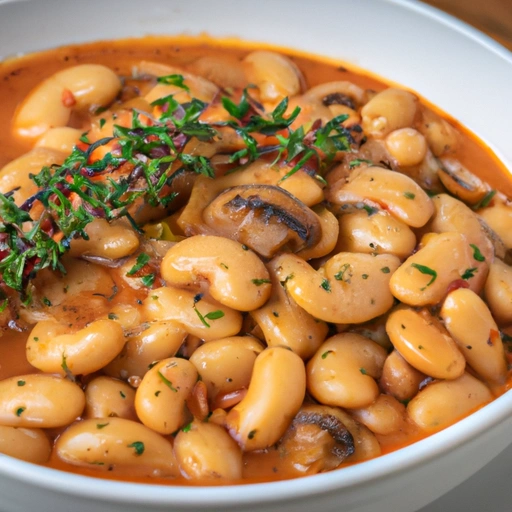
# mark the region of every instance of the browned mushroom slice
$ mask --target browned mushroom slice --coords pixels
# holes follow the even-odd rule
[[[452,158],[440,158],[441,167],[438,171],[438,177],[449,192],[461,200],[470,205],[474,205],[483,199],[490,189],[485,183],[472,173],[457,160]]]
[[[203,221],[218,234],[240,242],[266,258],[270,258],[280,250],[286,249],[295,252],[315,245],[321,239],[321,226],[318,216],[308,207],[292,195],[280,187],[269,185],[243,185],[227,189],[216,197],[205,209],[203,213]]]
[[[279,450],[288,457],[296,469],[310,474],[331,470],[340,465],[344,460],[355,452],[354,438],[341,419],[334,412],[334,408],[319,406],[304,406],[295,417],[290,427],[280,443]]]

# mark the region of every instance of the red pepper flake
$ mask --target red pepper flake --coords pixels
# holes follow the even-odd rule
[[[490,332],[489,337],[487,341],[487,344],[492,347],[493,345],[494,347],[495,342],[502,340],[499,333],[500,332],[494,329],[491,329]]]
[[[62,103],[65,107],[70,108],[74,107],[77,104],[76,99],[73,94],[69,89],[63,89],[61,99]]]
[[[447,288],[447,294],[458,289],[463,288],[469,288],[469,284],[466,280],[460,279],[456,279],[449,284]]]

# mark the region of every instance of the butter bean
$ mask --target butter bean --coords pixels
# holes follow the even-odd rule
[[[129,469],[131,475],[148,476],[154,476],[156,470],[160,476],[179,476],[179,471],[173,451],[171,442],[150,429],[139,423],[121,418],[106,418],[102,419],[89,419],[75,423],[60,435],[55,445],[55,452],[60,459],[69,464],[106,471],[110,469]]]
[[[441,323],[434,318],[427,310],[417,311],[413,309],[404,307],[394,311],[389,315],[386,325],[387,332],[395,348],[409,364],[421,372],[432,377],[442,379],[455,379],[461,376],[464,371],[466,361],[454,341],[445,330]]]
[[[505,382],[507,374],[507,365],[503,345],[498,328],[487,306],[481,298],[469,289],[459,289],[450,293],[445,300],[441,309],[440,314],[448,331],[457,344],[468,363],[484,381],[494,383],[501,384]]]
[[[316,400],[325,405],[336,406],[347,408],[359,408],[368,406],[380,395],[376,379],[380,378],[387,351],[376,343],[362,336],[352,333],[344,333],[333,336],[324,342],[307,364],[307,389]]]
[[[247,396],[229,412],[226,418],[226,425],[230,434],[238,443],[244,451],[249,451],[266,448],[277,442],[284,433],[302,404],[305,395],[306,383],[304,364],[300,357],[288,349],[281,347],[273,347],[265,350],[258,355],[255,362]]]
[[[179,431],[174,442],[174,450],[180,469],[188,479],[210,479],[217,480],[228,479],[232,480],[242,478],[243,465],[242,460],[242,452],[236,442],[230,436],[223,427],[212,423],[206,423],[194,420],[187,428]]]
[[[19,459],[37,464],[43,464],[49,460],[51,449],[50,441],[42,429],[30,429],[7,426],[0,425],[0,453]]]
[[[154,366],[146,373],[137,389],[135,397],[135,408],[138,416],[142,423],[153,430],[162,434],[170,434],[182,427],[191,418],[185,407],[185,403],[198,379],[198,373],[194,365],[187,360],[179,358],[169,358],[161,361]]]
[[[0,381],[0,425],[30,428],[36,427],[41,428],[54,428],[68,425],[81,415],[85,405],[84,393],[79,386],[58,376],[42,374],[32,374],[13,377]]]
[[[425,388],[408,404],[407,411],[408,415],[419,427],[428,432],[434,432],[450,425],[473,412],[493,399],[491,392],[483,383],[468,373],[465,373],[455,380],[444,380],[431,383]]]

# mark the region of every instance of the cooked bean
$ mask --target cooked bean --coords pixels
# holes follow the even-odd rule
[[[16,203],[20,205],[38,190],[34,182],[30,179],[30,175],[37,175],[43,167],[63,163],[67,153],[53,149],[41,147],[37,147],[25,154],[13,160],[0,169],[0,192],[5,194],[14,190],[13,197]]]
[[[38,464],[43,464],[48,461],[51,451],[51,444],[46,434],[40,429],[30,429],[0,425],[0,453],[26,461]]]
[[[86,255],[95,256],[114,260],[126,257],[135,252],[139,246],[139,238],[131,227],[121,222],[110,223],[104,219],[95,219],[86,226],[85,231],[89,237],[89,240],[79,238],[72,241],[71,245],[70,254],[76,257]]]
[[[213,298],[217,300],[222,304],[240,311],[250,311],[263,305],[270,295],[271,288],[269,280],[269,274],[261,260],[251,251],[244,248],[241,244],[225,238],[212,236],[194,236],[186,239],[176,244],[168,251],[161,264],[161,271],[163,279],[169,284],[177,286],[197,286],[203,279],[209,283],[209,291]]]
[[[458,289],[448,294],[441,308],[440,315],[449,333],[456,343],[468,363],[484,381],[501,384],[506,380],[507,366],[503,347],[498,328],[487,306],[481,298],[469,289]]]
[[[284,55],[274,52],[262,50],[258,50],[250,53],[244,58],[243,62],[247,81],[256,85],[259,89],[261,100],[264,102],[275,103],[280,101],[285,97],[293,96],[299,93],[302,87],[303,78],[299,70],[293,62]]]
[[[382,374],[379,384],[383,391],[392,395],[400,401],[410,400],[418,391],[422,382],[426,379],[426,375],[422,373],[409,364],[400,354],[397,350],[393,350],[387,357],[384,363]]]
[[[454,341],[446,331],[440,322],[436,321],[435,317],[426,310],[417,311],[411,308],[403,307],[394,311],[389,315],[386,325],[387,332],[394,346],[409,364],[421,372],[434,378],[447,379],[457,379],[464,371],[466,361]]]
[[[503,241],[508,249],[512,249],[512,207],[509,203],[495,202],[495,204],[479,210],[478,213],[490,227],[490,228],[496,232]]]
[[[0,425],[22,427],[54,428],[68,425],[81,415],[85,405],[85,399],[83,391],[75,383],[57,376],[42,374],[32,374],[8,378],[0,382]]]
[[[148,476],[158,474],[162,476],[179,476],[179,471],[170,441],[140,423],[121,418],[107,418],[103,419],[90,419],[77,422],[65,430],[59,437],[55,445],[55,452],[58,457],[65,462],[76,466],[83,466],[100,470],[115,470],[125,468],[129,468],[131,475]]]
[[[426,137],[428,144],[434,155],[438,157],[456,150],[459,144],[459,134],[456,129],[445,120],[441,118],[438,114],[427,108],[423,108],[422,116],[422,120],[419,125],[419,129]]]
[[[181,326],[171,321],[162,321],[158,322],[154,322],[149,325],[138,334],[130,337],[124,346],[122,352],[109,364],[105,368],[106,373],[115,377],[125,379],[131,376],[136,376],[143,377],[154,362],[174,356],[178,351],[185,340],[187,333]]]
[[[325,265],[316,271],[302,259],[292,254],[283,254],[276,259],[276,270],[279,280],[296,303],[314,317],[327,322],[340,323],[359,323],[369,320],[386,312],[393,305],[393,299],[389,289],[389,279],[399,265],[399,259],[391,255],[381,255],[373,256],[368,254],[348,253],[339,253],[327,261]]]
[[[239,312],[220,304],[212,299],[203,298],[201,294],[196,294],[175,288],[165,287],[152,290],[143,305],[148,321],[171,321],[176,323],[189,333],[207,341],[235,335],[239,333],[242,323],[242,317]]]
[[[413,128],[406,127],[396,130],[388,134],[386,138],[386,146],[390,154],[397,164],[404,167],[418,165],[425,158],[427,151],[427,144],[424,136]]]
[[[418,98],[411,93],[404,90],[393,88],[388,88],[374,96],[361,110],[362,118],[362,124],[364,131],[375,137],[382,137],[393,131],[398,129],[412,126],[418,111]]]
[[[244,451],[263,449],[273,445],[284,433],[302,404],[305,395],[306,383],[304,364],[301,358],[288,349],[281,347],[272,347],[265,350],[258,355],[255,362],[247,396],[229,412],[226,418],[226,425],[231,435],[238,443]]]
[[[322,404],[350,408],[357,408],[369,406],[380,395],[376,379],[380,378],[387,351],[374,342],[362,336],[352,333],[344,333],[333,336],[323,343],[307,364],[307,387],[312,396]]]
[[[137,417],[134,410],[135,391],[131,386],[119,380],[104,376],[99,376],[88,383],[85,389],[85,398],[86,402],[84,418],[97,418],[118,417],[136,421]]]
[[[214,405],[217,396],[221,397],[244,388],[248,388],[251,378],[256,357],[264,348],[258,340],[248,336],[237,336],[229,338],[225,338],[208,342],[196,349],[192,354],[189,360],[196,368],[203,381],[207,385],[209,402]]]
[[[375,166],[365,168],[361,166],[352,171],[348,182],[339,189],[335,201],[338,205],[353,202],[359,202],[366,198],[376,202],[404,223],[412,227],[420,227],[427,223],[434,211],[432,202],[426,193],[414,180],[403,174]]]
[[[106,106],[112,102],[121,88],[120,80],[114,72],[105,66],[92,64],[81,64],[58,72],[46,79],[31,92],[18,109],[15,115],[13,125],[15,133],[23,137],[31,138],[38,137],[52,127],[67,126],[72,110],[77,109],[82,110],[92,106],[98,107]]]
[[[431,383],[414,397],[408,405],[407,414],[419,427],[426,431],[433,432],[448,426],[471,413],[492,400],[492,394],[484,384],[468,373],[465,373],[455,380],[444,380]]]
[[[490,265],[489,275],[485,284],[485,298],[495,320],[501,325],[506,325],[512,323],[512,268],[499,260],[497,260]]]
[[[153,430],[162,434],[170,434],[182,427],[190,420],[190,415],[185,407],[185,403],[198,379],[198,373],[194,365],[185,359],[177,358],[168,358],[157,363],[145,374],[136,392],[135,401],[135,408],[138,416],[142,423]]]
[[[284,287],[280,285],[278,274],[280,257],[276,257],[267,264],[272,284],[272,292],[269,300],[261,308],[251,312],[251,316],[257,323],[262,332],[268,346],[287,346],[305,360],[309,359],[325,339],[328,329],[326,323],[317,319],[302,308],[293,300],[289,297]]]
[[[62,152],[66,154],[70,154],[75,146],[78,142],[81,135],[82,135],[82,131],[75,128],[62,126],[62,127],[51,128],[42,135],[36,142],[34,147],[39,147],[51,149]]]
[[[376,434],[387,435],[397,432],[404,427],[406,412],[405,406],[395,398],[389,395],[380,394],[374,402],[367,406],[362,408],[353,409],[349,412],[357,420],[363,424]]]
[[[76,332],[71,332],[69,326],[50,320],[40,321],[32,330],[27,341],[26,352],[28,361],[34,366],[42,371],[64,375],[68,371],[75,375],[89,374],[99,370],[114,359],[122,351],[125,341],[122,327],[117,322],[107,319],[95,321]]]
[[[473,256],[473,250],[464,234],[453,232],[429,235],[425,244],[414,254],[407,259],[393,274],[390,281],[390,288],[393,295],[402,302],[414,306],[420,306],[439,303],[449,290],[449,286],[453,283],[460,283],[464,285],[472,279],[478,270],[477,263]]]
[[[386,211],[373,209],[369,206],[367,210],[363,209],[341,215],[339,219],[339,236],[335,251],[340,252],[355,252],[373,254],[385,253],[394,255],[403,260],[411,254],[416,245],[416,236],[407,224],[395,218]]]
[[[237,444],[224,428],[213,423],[206,423],[194,420],[187,428],[180,430],[175,439],[174,450],[179,467],[186,477],[192,479],[241,479],[243,467],[242,458],[242,452]]]

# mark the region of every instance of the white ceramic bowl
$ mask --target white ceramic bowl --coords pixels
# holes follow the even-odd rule
[[[214,36],[238,36],[247,40],[268,42],[340,59],[415,90],[470,128],[493,148],[506,164],[512,163],[511,133],[512,105],[508,98],[512,76],[512,54],[485,36],[456,20],[416,1],[394,0],[324,0],[320,2],[295,0],[186,0],[89,0],[80,3],[70,0],[0,0],[0,57],[77,42],[155,34],[197,34],[204,31]],[[321,512],[412,512],[432,501],[468,478],[504,449],[512,439],[512,392],[509,392],[481,410],[453,426],[418,443],[385,456],[341,470],[291,481],[232,487],[169,487],[106,481],[51,470],[0,455],[0,512],[155,512],[198,511]]]

